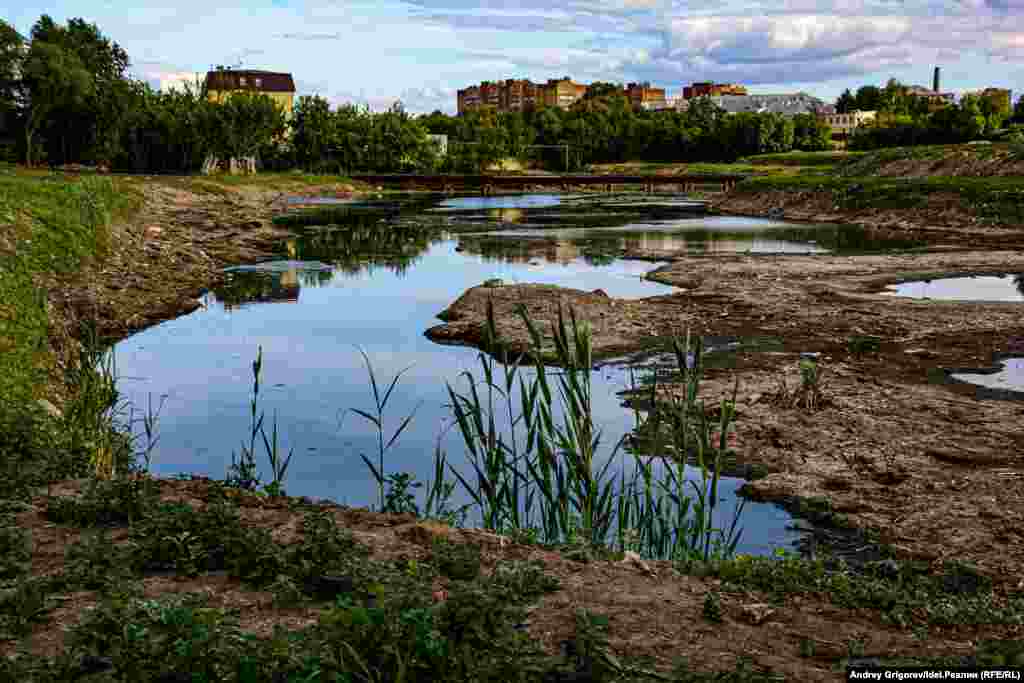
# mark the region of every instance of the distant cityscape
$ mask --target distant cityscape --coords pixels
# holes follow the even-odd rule
[[[635,110],[658,111],[686,111],[697,98],[703,98],[730,114],[745,113],[775,113],[783,115],[812,114],[831,127],[834,135],[846,136],[855,128],[877,118],[877,111],[837,111],[836,106],[805,92],[765,94],[749,93],[744,85],[733,83],[695,82],[682,88],[679,96],[669,97],[665,89],[652,86],[649,82],[627,84],[622,91]],[[591,86],[578,83],[567,76],[542,83],[535,83],[528,79],[511,79],[482,82],[457,91],[457,109],[459,116],[471,111],[486,109],[507,113],[553,107],[567,109],[586,96]],[[932,88],[916,85],[904,86],[905,93],[925,100],[931,111],[956,103],[955,93],[941,91],[941,69],[935,67]],[[999,110],[1009,111],[1012,106],[1012,93],[1009,89],[991,87],[963,94],[991,100]]]

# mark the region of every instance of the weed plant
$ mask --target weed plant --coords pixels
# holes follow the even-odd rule
[[[269,438],[264,427],[265,412],[258,411],[259,390],[262,367],[262,348],[258,347],[257,358],[252,362],[253,380],[253,390],[250,405],[250,431],[248,444],[242,441],[240,453],[232,452],[232,461],[225,481],[228,485],[250,491],[257,490],[261,483],[261,477],[257,469],[256,460],[257,436],[261,439],[271,467],[271,481],[264,486],[264,492],[272,496],[285,496],[284,484],[288,467],[295,452],[291,449],[285,457],[279,445],[277,420],[275,416]]]
[[[410,368],[406,368],[396,373],[382,396],[371,360],[363,350],[359,349],[366,365],[372,391],[374,404],[373,412],[352,408],[348,409],[374,426],[377,434],[377,464],[361,453],[360,457],[365,462],[378,485],[379,501],[379,510],[392,512],[396,510],[387,510],[388,500],[386,500],[385,488],[389,481],[385,473],[385,456],[411,422],[415,415],[415,409],[401,420],[392,434],[386,438],[385,417],[386,408],[393,393],[401,378]],[[396,484],[407,488],[413,484],[407,477],[389,480],[393,491]],[[392,501],[396,504],[406,504],[407,500],[403,495],[392,495]]]

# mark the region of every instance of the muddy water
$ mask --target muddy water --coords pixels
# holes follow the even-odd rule
[[[668,240],[713,233],[722,220],[696,216],[686,203],[660,205],[646,215],[636,202],[602,212],[599,203],[546,195],[394,205],[362,203],[362,209],[334,225],[309,228],[280,246],[280,258],[262,266],[231,269],[224,285],[205,295],[201,310],[130,336],[116,347],[121,392],[138,406],[165,395],[153,470],[162,474],[193,472],[221,478],[248,433],[252,361],[261,346],[264,360],[260,396],[268,421],[276,418],[283,445],[296,451],[285,483],[289,494],[331,498],[354,506],[376,505],[376,485],[359,454],[375,457],[376,432],[350,408],[372,409],[371,391],[360,348],[370,357],[379,382],[405,371],[384,414],[388,436],[410,412],[416,416],[385,458],[386,472],[408,471],[423,482],[430,478],[434,448],[440,442],[452,464],[465,471],[464,448],[451,426],[444,383],[460,385],[462,371],[479,369],[475,349],[435,345],[422,335],[440,312],[466,289],[494,277],[510,282],[543,282],[584,289],[602,288],[612,297],[644,297],[671,292],[669,287],[641,279],[655,264],[623,261],[595,250],[587,232],[548,239],[543,249],[524,249],[525,235],[490,235],[486,247],[457,233],[483,224],[490,233],[514,219],[524,225],[544,223],[568,232],[596,227],[577,218],[581,213],[602,214],[597,228],[618,230],[614,239]],[[593,373],[594,421],[604,430],[606,449],[635,427],[635,417],[617,394],[630,386],[630,372],[613,364]],[[769,504],[749,504],[743,518],[742,552],[764,553],[796,539],[787,513]],[[730,237],[739,247],[750,247],[768,231],[789,230],[787,249],[822,250],[807,228],[743,219],[742,237]],[[740,480],[731,477],[721,485],[723,523],[728,523]],[[264,454],[259,455],[262,474],[268,473]]]

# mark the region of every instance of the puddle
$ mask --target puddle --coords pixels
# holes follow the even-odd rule
[[[951,378],[957,381],[972,384],[996,392],[1013,392],[1019,398],[1024,398],[1024,358],[1005,358],[999,361],[997,369],[987,372],[955,372],[950,374]]]
[[[677,239],[672,227],[655,226],[649,215],[634,223],[626,213],[603,217],[618,230],[571,235],[536,248],[528,237],[488,235],[486,241],[505,246],[473,248],[473,239],[454,233],[435,211],[441,201],[366,203],[366,211],[336,211],[333,225],[306,228],[279,246],[280,258],[264,264],[230,269],[226,283],[205,295],[205,308],[138,333],[115,346],[123,396],[142,407],[150,395],[168,395],[161,417],[153,470],[160,475],[187,471],[222,479],[248,430],[252,384],[251,365],[259,345],[263,350],[260,404],[269,422],[276,417],[283,444],[297,453],[288,471],[288,493],[331,498],[347,505],[376,506],[377,485],[360,456],[374,456],[377,435],[351,408],[366,410],[372,407],[372,392],[359,348],[371,358],[378,382],[389,382],[396,373],[405,371],[386,408],[385,428],[389,435],[410,412],[416,415],[384,459],[387,472],[410,472],[421,482],[432,478],[432,456],[439,441],[450,463],[469,475],[464,447],[452,426],[446,382],[464,391],[463,371],[479,372],[476,349],[434,344],[422,334],[437,322],[436,315],[468,288],[497,277],[507,282],[541,282],[588,290],[602,288],[614,297],[646,297],[672,292],[673,288],[642,279],[656,264],[620,260],[601,251],[600,234],[615,241]],[[619,395],[634,386],[629,367],[604,366],[593,374],[594,421],[603,431],[604,457],[621,437],[636,428],[635,415]],[[739,552],[763,554],[797,540],[790,515],[776,505],[748,502],[741,524],[745,530]],[[506,204],[471,209],[524,210],[523,221],[533,223],[539,211],[562,229],[588,229],[568,218],[559,223],[559,209],[598,211],[581,199],[555,203],[545,194],[541,199],[507,196],[472,199]],[[708,217],[703,228],[687,221],[685,240],[699,231],[720,236],[740,224],[743,235],[758,236],[761,223]],[[725,477],[720,486],[722,524],[729,523],[742,477]],[[708,345],[727,353],[742,340],[721,338]],[[784,242],[827,233],[810,229]],[[774,230],[807,230],[765,221]],[[265,476],[267,464],[262,456],[258,463]],[[701,476],[691,468],[688,477]]]
[[[909,282],[887,286],[887,295],[921,299],[997,302],[1024,302],[1024,273],[1014,275],[961,277]]]

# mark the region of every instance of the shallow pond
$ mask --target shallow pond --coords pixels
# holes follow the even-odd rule
[[[955,380],[1002,392],[1012,392],[1024,398],[1024,358],[1005,358],[998,362],[999,368],[992,372],[957,372],[949,375]]]
[[[153,468],[159,474],[190,472],[222,478],[248,432],[253,362],[259,346],[264,351],[260,398],[268,420],[276,418],[284,445],[296,451],[285,482],[289,494],[332,498],[347,505],[376,505],[377,485],[359,455],[374,456],[377,433],[349,408],[371,409],[372,395],[360,349],[366,352],[381,383],[405,370],[384,416],[389,434],[414,410],[416,415],[386,457],[386,472],[410,471],[420,482],[430,479],[435,447],[440,441],[452,464],[466,473],[464,447],[452,427],[445,382],[464,388],[463,370],[479,373],[476,349],[433,344],[422,333],[437,322],[436,315],[468,288],[495,277],[510,282],[543,282],[584,289],[602,288],[613,297],[643,297],[671,292],[672,288],[640,278],[657,264],[588,257],[586,236],[518,257],[523,236],[492,237],[504,246],[476,253],[462,245],[448,222],[439,225],[424,208],[440,208],[436,199],[430,206],[363,203],[368,211],[354,213],[330,226],[308,228],[282,244],[280,258],[263,265],[230,269],[225,284],[204,296],[203,309],[140,332],[116,345],[116,357],[123,395],[138,407],[165,395]],[[631,387],[631,373],[623,366],[607,365],[593,373],[594,420],[604,431],[604,458],[618,439],[635,428],[635,416],[617,393]],[[743,516],[741,552],[764,553],[797,539],[788,514],[774,505],[749,503]],[[527,223],[533,211],[550,212],[561,200],[527,197],[474,198],[470,211],[495,208],[523,211]],[[720,484],[722,523],[728,523],[741,479],[727,478]],[[672,228],[648,218],[636,232],[654,239],[672,236]],[[692,207],[681,205],[672,221],[709,221],[703,229],[710,233],[722,220],[685,215]],[[625,235],[634,231],[632,223],[619,217],[618,229]],[[743,222],[749,235],[757,235],[756,222]],[[261,452],[257,463],[266,477],[266,458]],[[764,229],[786,228],[765,220]]]
[[[920,299],[1003,302],[1024,302],[1024,273],[1015,275],[960,277],[908,282],[887,286],[888,294],[896,296]]]

